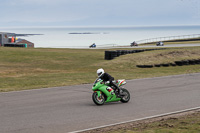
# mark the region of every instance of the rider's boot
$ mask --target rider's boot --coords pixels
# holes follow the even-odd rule
[[[121,97],[120,93],[120,89],[118,88],[116,88],[115,92],[116,96],[120,98]]]

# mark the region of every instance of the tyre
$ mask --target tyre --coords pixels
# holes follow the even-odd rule
[[[188,60],[189,64],[191,65],[195,65],[195,61],[193,60]]]
[[[92,96],[93,102],[97,105],[103,105],[105,102],[105,95],[103,94],[102,93],[100,97],[99,98],[97,92],[94,92]]]
[[[105,60],[111,60],[111,52],[109,51],[105,51]]]
[[[127,103],[130,99],[130,93],[128,92],[129,91],[123,88],[120,90],[120,93],[124,94],[123,95],[123,96],[120,101],[123,103]]]
[[[152,65],[144,65],[145,68],[152,68],[154,66]]]
[[[176,66],[176,64],[174,63],[170,63],[170,66]]]
[[[189,65],[189,61],[185,60],[181,61],[183,62],[183,65]]]
[[[117,56],[118,58],[121,54],[121,50],[117,50]]]
[[[200,64],[200,61],[197,59],[193,61],[195,61],[195,64]]]
[[[138,68],[145,68],[145,66],[143,65],[137,65]]]
[[[181,61],[175,61],[175,64],[179,66],[183,66],[183,62]]]
[[[165,67],[169,67],[169,64],[161,64],[161,66]]]
[[[161,67],[161,65],[159,64],[155,64],[154,67]]]

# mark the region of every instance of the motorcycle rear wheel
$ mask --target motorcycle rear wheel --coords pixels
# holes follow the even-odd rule
[[[130,93],[128,92],[129,91],[123,88],[121,90],[124,96],[122,97],[120,101],[123,103],[127,103],[130,99]]]
[[[105,98],[104,94],[101,94],[101,96],[99,98],[97,92],[94,92],[92,96],[93,102],[97,105],[103,105],[105,102]]]

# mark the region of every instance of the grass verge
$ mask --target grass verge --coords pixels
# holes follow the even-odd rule
[[[199,111],[194,113],[176,117],[171,117],[167,118],[152,122],[146,122],[135,124],[130,124],[125,128],[122,127],[121,129],[110,131],[105,131],[103,132],[112,133],[199,133],[200,131],[200,113]]]
[[[12,48],[0,47],[0,90],[1,92],[43,88],[58,86],[63,86],[80,84],[91,83],[96,79],[96,70],[99,68],[104,68],[106,72],[110,73],[116,79],[122,78],[127,79],[146,78],[171,75],[194,73],[200,72],[200,65],[196,65],[173,67],[147,68],[137,68],[136,65],[144,64],[148,64],[169,63],[177,60],[192,59],[196,59],[200,57],[200,47],[180,48],[172,48],[164,50],[160,50],[137,53],[125,55],[118,57],[113,60],[104,60],[104,50],[100,49],[42,49],[38,48],[32,49],[16,48]]]

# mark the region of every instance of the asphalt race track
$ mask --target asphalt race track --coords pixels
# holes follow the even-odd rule
[[[93,49],[111,49],[116,48],[114,49],[119,48],[136,48],[140,49],[145,48],[169,48],[184,47],[199,47],[200,45],[200,43],[193,43],[179,44],[173,43],[175,44],[166,44],[163,46],[156,46],[156,44],[154,45],[146,45],[132,46],[134,47],[128,46],[116,46],[112,47],[114,46],[109,47],[105,46],[107,47],[103,46],[105,47],[102,46],[98,46],[98,44],[96,48]],[[88,49],[92,49],[90,48],[85,48]],[[79,49],[78,47],[77,49]],[[81,49],[83,49],[82,47]]]
[[[143,79],[129,80],[125,86],[130,91],[131,99],[129,103],[124,104],[119,102],[106,104],[102,106],[96,106],[93,102],[91,97],[92,95],[92,84],[62,87],[24,91],[0,93],[0,132],[3,133],[63,133],[86,129],[126,121],[172,112],[182,110],[198,107],[200,107],[200,73],[192,74],[171,76],[156,78]]]

